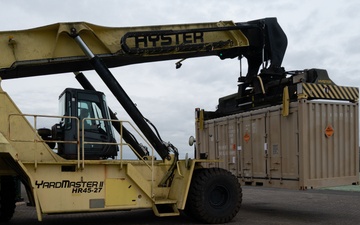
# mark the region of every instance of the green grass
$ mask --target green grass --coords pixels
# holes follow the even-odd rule
[[[332,190],[347,191],[356,191],[360,192],[360,185],[346,185],[348,186],[343,186],[331,187],[321,188],[323,189]]]
[[[345,186],[341,186],[331,187],[327,187],[321,189],[332,190],[347,191],[356,191],[360,192],[360,185],[347,185]],[[359,179],[360,181],[360,177],[359,175]]]

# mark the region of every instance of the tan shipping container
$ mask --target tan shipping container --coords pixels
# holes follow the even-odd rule
[[[326,101],[311,101],[303,99],[290,104],[289,116],[282,116],[282,105],[275,106],[204,121],[203,126],[196,122],[196,157],[220,160],[219,162],[206,164],[207,167],[219,166],[228,170],[237,176],[243,185],[278,187],[294,189],[304,189],[343,185],[359,184],[359,156],[358,103]]]

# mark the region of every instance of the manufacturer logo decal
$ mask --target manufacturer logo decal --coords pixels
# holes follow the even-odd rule
[[[104,182],[102,181],[74,181],[66,180],[50,182],[42,180],[41,181],[37,181],[35,182],[36,188],[41,189],[65,189],[67,188],[72,190],[72,193],[100,193],[102,190],[104,186]]]

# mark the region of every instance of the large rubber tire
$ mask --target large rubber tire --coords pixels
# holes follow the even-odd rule
[[[16,204],[15,206],[16,200],[16,191],[14,177],[10,176],[1,176],[0,179],[0,222],[6,222],[10,220],[13,216],[15,210]]]
[[[225,223],[231,221],[236,215],[240,209],[242,198],[242,190],[237,178],[228,171],[220,168],[210,168],[208,169],[198,169],[194,171],[188,196],[185,209],[185,213],[197,220],[207,223]]]

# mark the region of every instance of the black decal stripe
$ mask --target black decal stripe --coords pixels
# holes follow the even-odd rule
[[[359,97],[359,89],[355,87],[348,87],[332,85],[314,84],[306,83],[302,83],[303,89],[303,94],[307,95],[309,99],[327,99],[342,100],[357,101]]]
[[[337,99],[341,99],[341,93],[339,87],[335,86],[333,89],[334,95],[335,93],[335,98]]]

